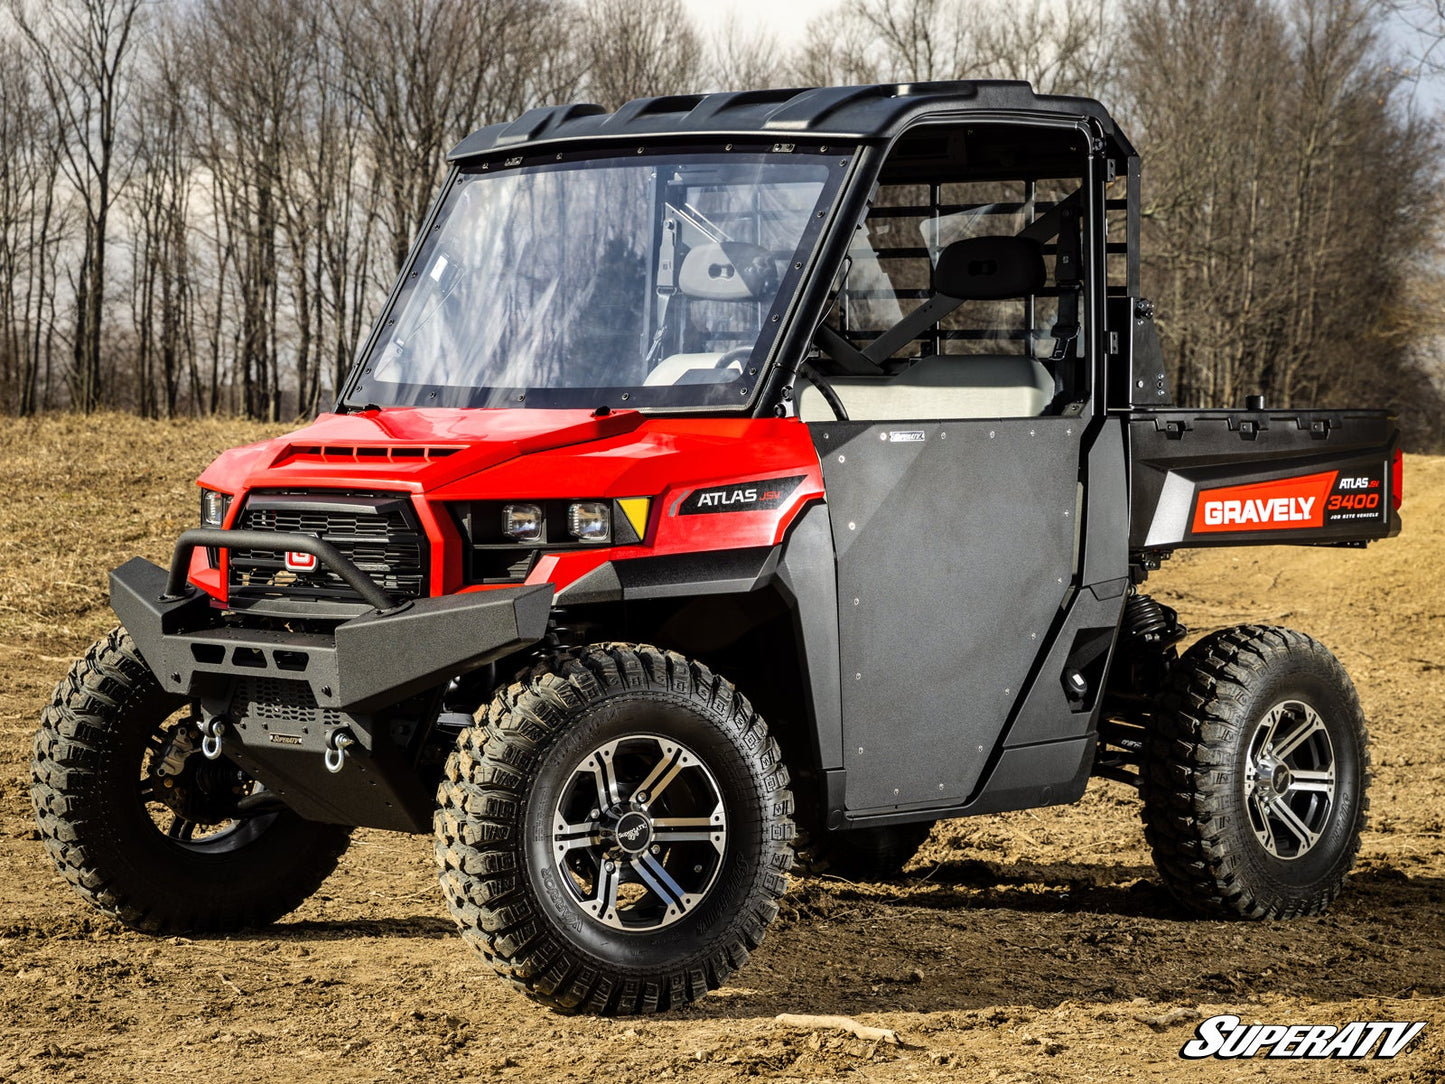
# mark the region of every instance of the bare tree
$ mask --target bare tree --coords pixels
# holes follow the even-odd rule
[[[694,91],[701,77],[702,44],[681,0],[589,0],[582,13],[580,39],[577,48],[586,70],[584,86],[588,95],[610,109],[636,98]]]
[[[20,415],[32,414],[47,404],[50,396],[50,350],[53,346],[55,259],[63,238],[56,206],[60,148],[56,121],[31,71],[22,47],[14,41],[0,41],[0,142],[8,151],[0,161],[0,387],[9,406]]]
[[[871,32],[865,22],[859,19],[853,7],[840,6],[810,19],[804,35],[804,42],[790,59],[789,68],[795,82],[802,86],[824,86],[877,83],[884,80]]]
[[[1401,71],[1380,49],[1384,6],[1367,0],[1299,0],[1287,10],[1263,0],[1166,0],[1130,6],[1121,82],[1131,128],[1149,162],[1144,175],[1146,288],[1160,300],[1160,322],[1179,392],[1186,402],[1226,406],[1257,390],[1283,406],[1296,402],[1407,404],[1397,396],[1412,362],[1391,340],[1424,256],[1439,246],[1440,181],[1434,170],[1439,136],[1400,106]]]
[[[106,250],[111,211],[124,180],[125,163],[117,159],[117,135],[128,88],[141,0],[61,0],[34,9],[24,0],[9,0],[10,10],[37,63],[36,68],[62,133],[61,162],[67,178],[78,193],[84,214],[84,251],[76,292],[76,328],[72,393],[75,404],[88,413],[101,403],[103,377],[102,358],[107,283]]]
[[[576,77],[563,58],[568,41],[561,12],[551,0],[360,0],[346,3],[332,0],[330,12],[343,58],[346,90],[362,108],[371,134],[371,156],[385,199],[381,207],[385,217],[393,272],[400,269],[423,220],[442,172],[444,153],[465,134],[490,122],[512,117],[535,102],[538,94],[571,94]]]
[[[198,141],[199,159],[218,184],[224,227],[234,246],[234,266],[241,310],[238,359],[244,409],[251,416],[277,420],[282,412],[280,366],[281,247],[291,150],[297,142],[296,128],[303,123],[305,95],[313,75],[320,27],[316,8],[286,0],[203,0],[192,22],[190,39],[199,91],[208,103]]]
[[[886,59],[885,68],[891,78],[912,81],[923,81],[957,78],[968,63],[968,32],[973,19],[966,15],[962,5],[945,0],[851,0],[848,12],[872,32],[878,48]]]
[[[138,95],[134,134],[136,162],[131,190],[132,320],[136,336],[136,407],[143,416],[174,416],[187,373],[194,368],[194,288],[188,224],[191,215],[192,161],[189,130],[190,86],[181,52],[178,27],[168,19],[147,45],[147,74]]]
[[[707,43],[705,73],[701,75],[702,89],[723,91],[790,86],[793,80],[777,38],[769,33],[766,28],[744,26],[735,14],[730,14],[720,25]]]
[[[838,7],[814,20],[793,67],[806,82],[814,84],[884,81],[912,82],[969,78],[1020,79],[1030,81],[1041,93],[1102,93],[1111,75],[1114,21],[1106,0],[1059,4],[1045,0],[966,2],[959,0],[845,0]]]
[[[1027,0],[1027,2],[994,6],[971,35],[975,54],[972,67],[976,74],[993,78],[1027,80],[1041,93],[1072,94],[1107,97],[1112,81],[1118,30],[1108,0],[1082,0],[1062,5],[1043,0]]]

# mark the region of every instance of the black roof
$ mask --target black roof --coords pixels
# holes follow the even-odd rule
[[[1090,98],[1035,94],[1029,83],[1018,81],[953,81],[798,89],[774,89],[700,95],[677,95],[631,100],[612,114],[591,103],[531,109],[514,121],[487,126],[465,137],[447,156],[454,161],[495,151],[518,150],[551,143],[665,136],[724,137],[826,137],[851,140],[890,138],[920,116],[948,112],[998,112],[1096,118],[1121,153],[1133,154],[1132,148],[1103,105]]]

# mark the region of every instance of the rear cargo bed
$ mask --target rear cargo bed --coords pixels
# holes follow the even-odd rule
[[[1359,544],[1399,533],[1399,436],[1395,417],[1384,411],[1207,410],[1178,408],[1133,410],[1126,417],[1131,502],[1130,550],[1157,551],[1187,546],[1258,544]]]

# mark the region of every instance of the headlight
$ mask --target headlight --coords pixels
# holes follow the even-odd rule
[[[535,543],[543,540],[544,521],[541,507],[536,504],[521,503],[504,505],[502,511],[502,530],[504,535],[520,543]]]
[[[201,493],[201,521],[203,526],[219,528],[223,525],[229,505],[232,499],[232,495],[218,491],[202,488]]]
[[[570,504],[568,511],[568,529],[570,534],[581,542],[600,543],[611,541],[611,510],[608,502],[588,501]]]

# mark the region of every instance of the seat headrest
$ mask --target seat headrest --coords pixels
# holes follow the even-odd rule
[[[940,255],[935,271],[935,292],[950,297],[965,300],[997,300],[1022,297],[1035,293],[1045,285],[1046,274],[1041,243],[1033,239],[1009,235],[986,235],[957,241],[947,246]]]
[[[685,295],[694,299],[719,301],[766,300],[778,289],[775,263],[770,250],[744,242],[698,243],[688,251],[678,271],[677,287]]]

